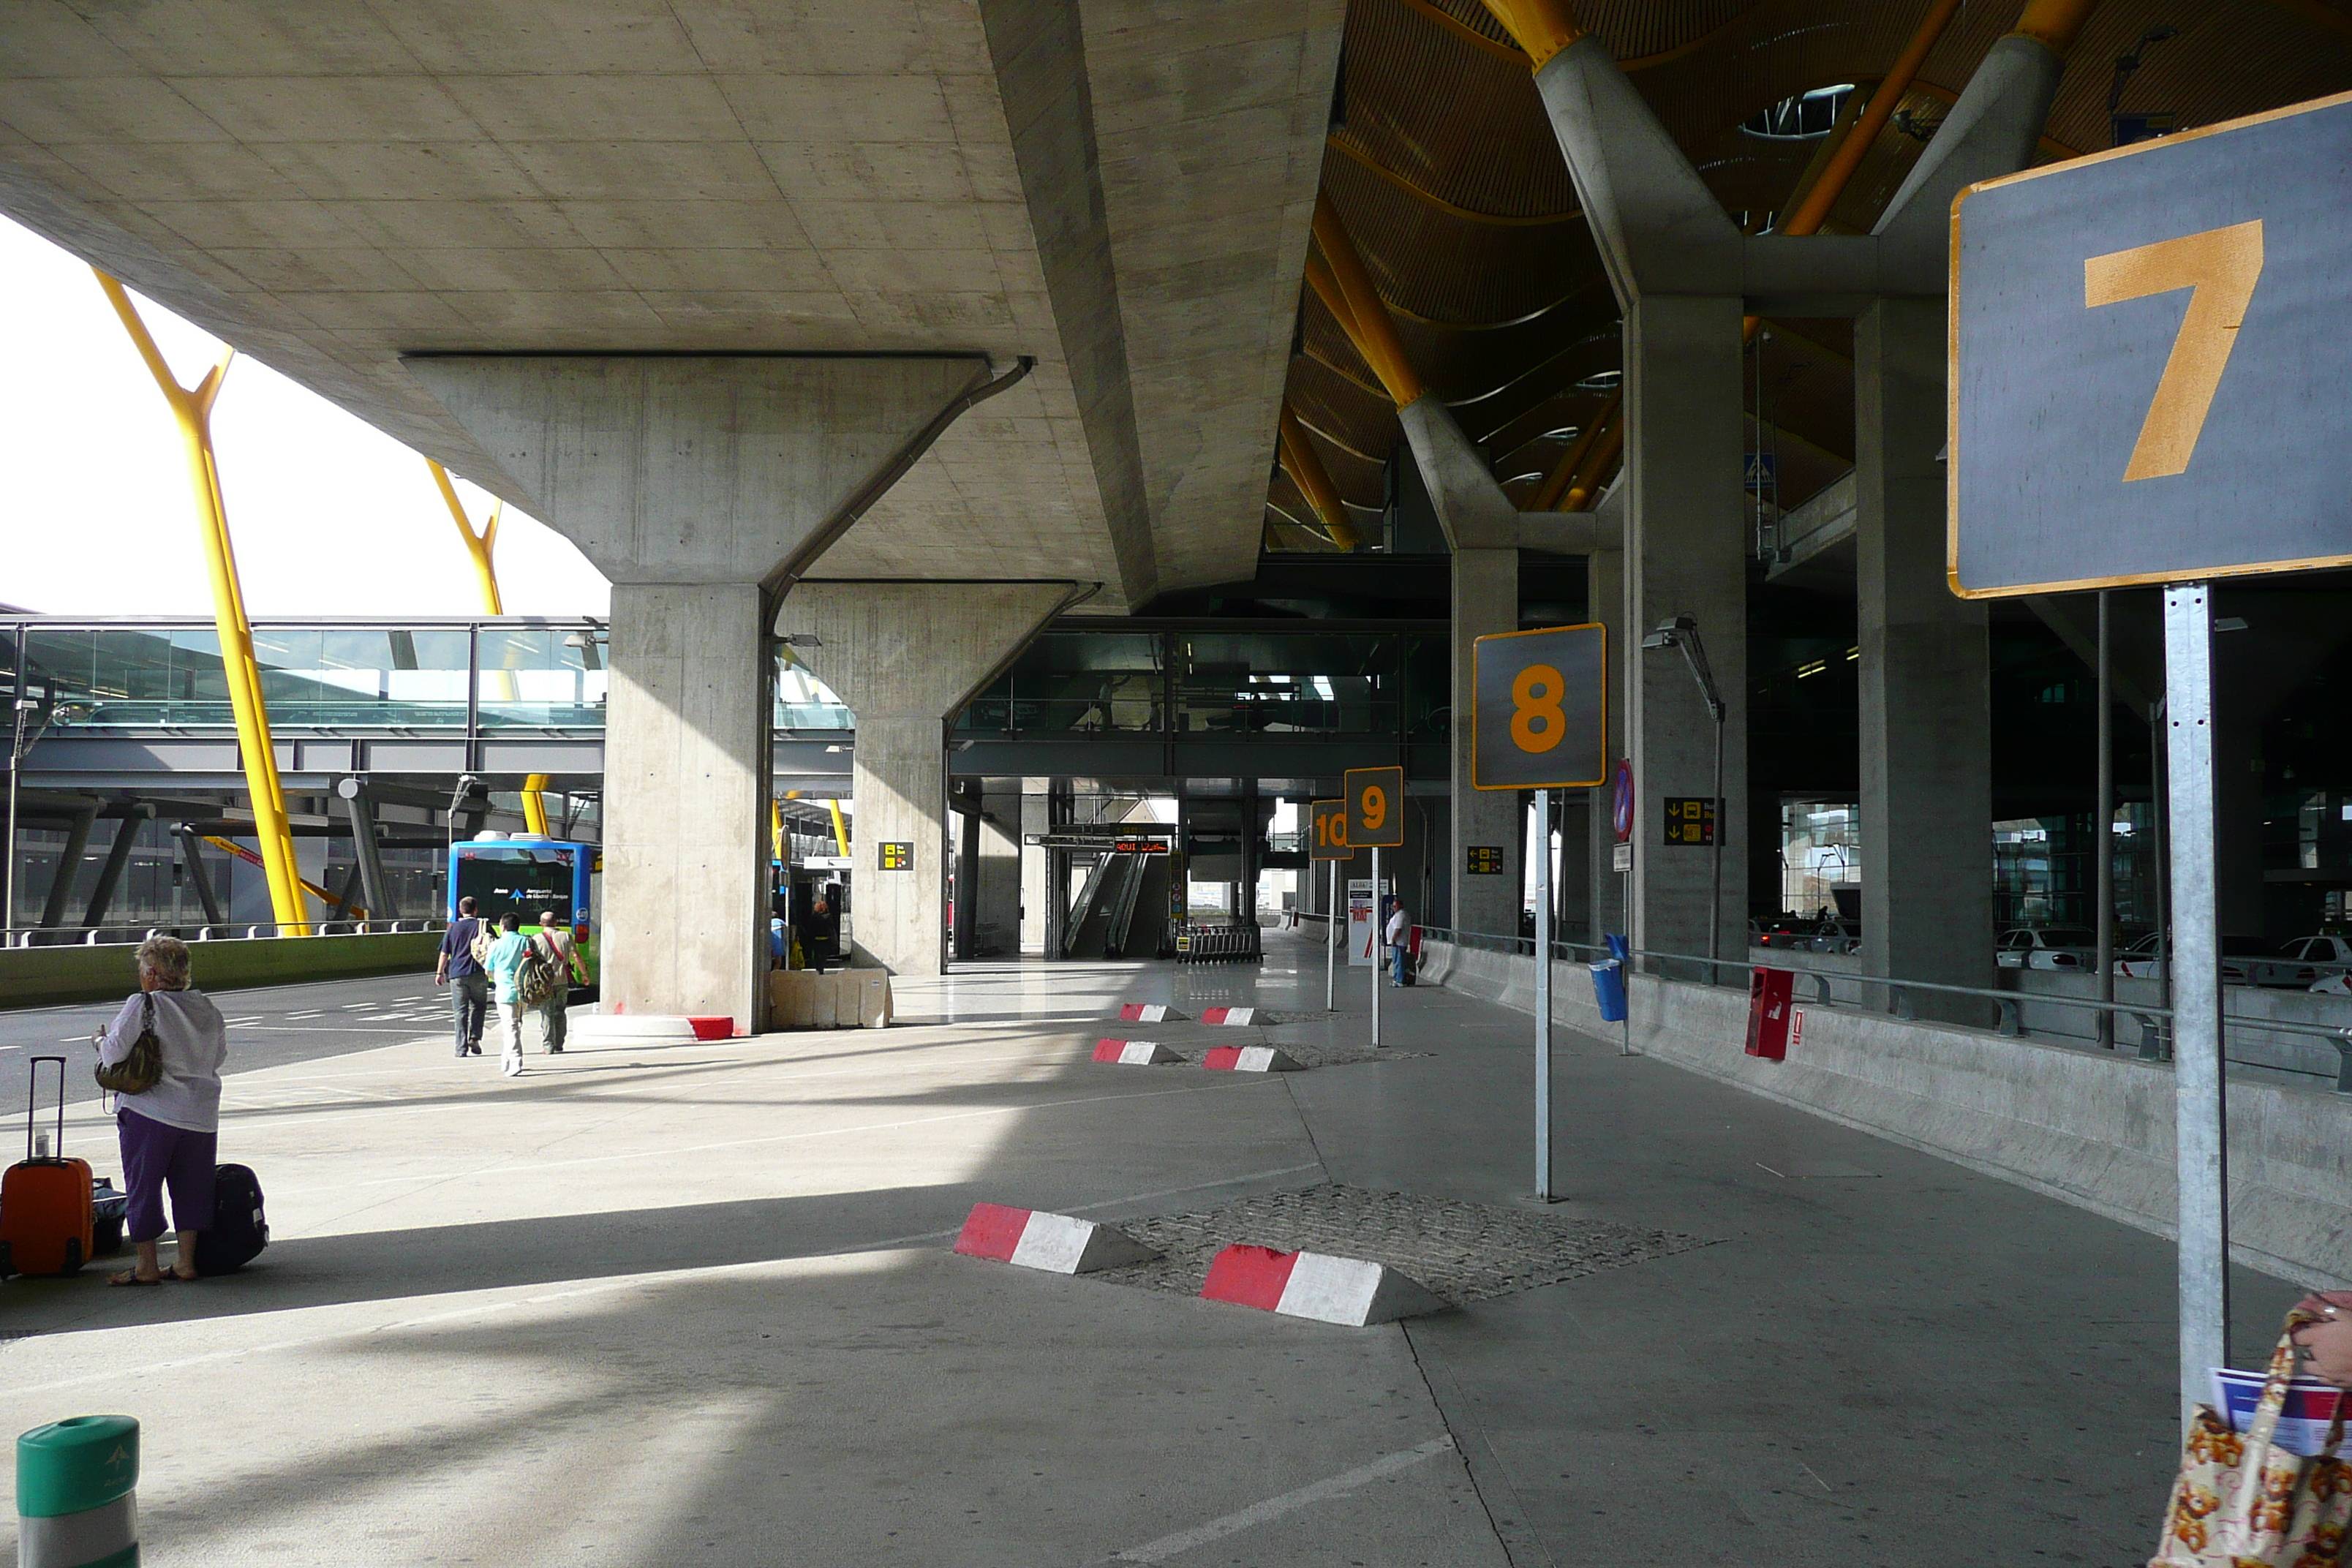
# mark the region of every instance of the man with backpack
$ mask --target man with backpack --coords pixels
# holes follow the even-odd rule
[[[489,994],[489,982],[479,958],[488,949],[487,934],[478,915],[478,902],[470,896],[458,900],[458,918],[450,922],[440,947],[435,983],[450,986],[457,1057],[479,1056]]]
[[[541,931],[532,939],[519,985],[526,1005],[542,1011],[547,1054],[562,1054],[566,1041],[568,993],[573,980],[584,985],[588,977],[574,939],[552,910],[540,915]]]
[[[525,1016],[530,1009],[522,996],[520,976],[531,950],[531,942],[520,934],[519,917],[510,910],[499,918],[499,935],[489,947],[482,966],[488,971],[505,1035],[501,1068],[507,1076],[519,1076],[523,1069],[522,1040]]]

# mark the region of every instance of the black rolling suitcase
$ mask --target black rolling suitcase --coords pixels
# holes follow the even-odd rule
[[[235,1272],[268,1247],[269,1237],[261,1186],[253,1170],[241,1164],[222,1164],[216,1168],[215,1211],[213,1226],[198,1233],[194,1261],[200,1275],[212,1276]]]

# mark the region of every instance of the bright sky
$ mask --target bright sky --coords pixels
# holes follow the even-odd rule
[[[0,217],[0,299],[6,299],[10,355],[0,382],[0,454],[7,481],[0,501],[0,602],[52,614],[213,614],[208,580],[181,441],[166,404],[85,264],[31,232]],[[252,616],[477,614],[482,610],[475,571],[421,456],[251,358],[238,356],[215,409],[215,447],[247,610]],[[605,615],[610,586],[571,544],[509,507],[502,520],[495,559],[505,607],[509,614]],[[133,293],[133,299],[183,385],[195,384],[218,356],[218,340]],[[478,528],[492,503],[460,478],[457,488]]]

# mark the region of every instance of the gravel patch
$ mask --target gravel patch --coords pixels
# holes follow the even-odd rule
[[[1468,1304],[1711,1245],[1721,1239],[1545,1215],[1540,1211],[1328,1184],[1304,1189],[1256,1195],[1210,1209],[1125,1221],[1118,1228],[1163,1255],[1155,1261],[1100,1272],[1088,1278],[1140,1288],[1198,1295],[1215,1253],[1227,1245],[1246,1244],[1369,1259],[1394,1268],[1453,1305]]]

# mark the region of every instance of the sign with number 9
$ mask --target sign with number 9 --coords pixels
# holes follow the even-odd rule
[[[1345,776],[1346,842],[1351,847],[1395,847],[1403,845],[1403,774],[1401,767],[1349,770]]]
[[[1473,784],[1492,790],[1594,786],[1606,782],[1605,680],[1605,632],[1598,624],[1483,637],[1475,641]]]

